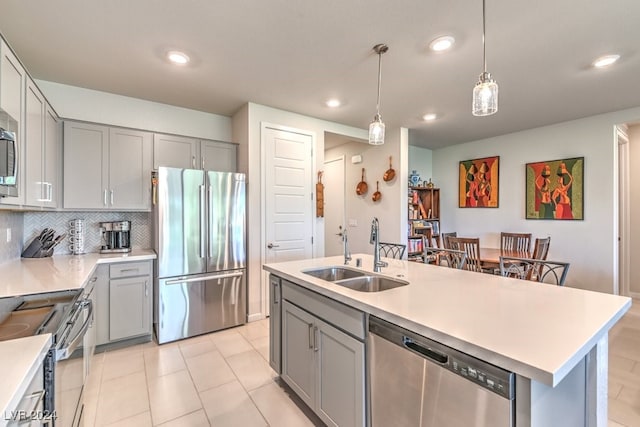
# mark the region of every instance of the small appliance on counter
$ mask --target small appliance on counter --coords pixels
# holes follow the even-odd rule
[[[131,251],[131,243],[130,239],[131,221],[117,221],[115,222],[101,222],[100,225],[102,244],[100,249],[100,253],[126,253]]]

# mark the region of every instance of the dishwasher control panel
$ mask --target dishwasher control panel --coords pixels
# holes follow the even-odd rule
[[[455,373],[470,380],[507,398],[511,398],[510,394],[511,388],[511,377],[507,375],[506,377],[498,376],[487,372],[487,370],[475,365],[473,366],[469,364],[451,357],[450,359],[448,368]]]

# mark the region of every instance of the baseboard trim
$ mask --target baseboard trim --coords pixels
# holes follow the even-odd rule
[[[267,317],[262,313],[255,313],[248,316],[248,323],[265,319]]]

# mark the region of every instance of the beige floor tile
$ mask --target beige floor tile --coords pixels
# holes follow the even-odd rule
[[[640,409],[632,407],[618,399],[609,399],[608,414],[609,421],[613,421],[628,427],[640,426]]]
[[[145,371],[144,362],[142,349],[138,350],[130,351],[119,350],[114,352],[107,352],[104,357],[102,380],[103,382],[114,378],[127,375],[138,372]]]
[[[255,322],[249,323],[237,328],[237,332],[244,336],[248,341],[258,338],[265,337],[269,337],[269,329],[264,327],[259,321]]]
[[[322,425],[317,419],[315,424],[307,417],[304,412],[294,401],[290,394],[282,388],[277,383],[271,383],[249,392],[251,397],[262,414],[271,426],[292,427]]]
[[[107,425],[107,427],[152,427],[152,423],[151,416],[149,411],[136,415]]]
[[[249,342],[238,332],[232,329],[211,335],[211,339],[221,353],[225,358],[235,354],[241,353],[246,351],[253,350],[253,348]]]
[[[264,359],[269,363],[269,352],[270,340],[269,336],[266,337],[258,338],[250,341],[250,343],[254,348],[255,350],[259,352]]]
[[[267,423],[247,393],[239,382],[234,381],[200,393],[205,411],[212,426],[221,427],[234,427],[241,426],[246,427],[263,426],[267,426]]]
[[[214,351],[218,350],[216,347],[209,337],[210,336],[201,336],[196,338],[184,341],[179,344],[180,348],[185,359]]]
[[[188,372],[185,370],[154,378],[149,378],[148,382],[149,396],[152,418],[154,425],[168,421],[190,413],[202,408],[201,403],[194,385]]]
[[[144,359],[146,372],[149,378],[157,377],[160,376],[186,369],[186,365],[181,351],[178,346],[172,346],[168,347],[159,347],[153,350],[145,350],[144,355]]]
[[[634,365],[636,365],[636,361],[612,353],[609,356],[609,369],[614,369],[622,371],[626,371],[630,372],[634,370]]]
[[[246,390],[251,390],[273,382],[276,379],[277,375],[262,356],[256,350],[252,350],[230,356],[226,360],[240,382]]]
[[[609,420],[608,423],[608,427],[628,427],[613,421]]]
[[[608,381],[608,397],[613,398],[617,398],[623,386],[619,383],[614,381]]]
[[[162,424],[158,427],[206,427],[211,426],[204,410],[197,411]]]
[[[187,366],[197,390],[202,391],[236,380],[236,377],[223,357],[218,351],[214,351],[186,359]]]
[[[104,425],[136,415],[149,410],[149,403],[147,391],[146,378],[144,372],[139,372],[129,375],[117,377],[111,380],[103,381],[100,390],[97,406],[96,425]]]

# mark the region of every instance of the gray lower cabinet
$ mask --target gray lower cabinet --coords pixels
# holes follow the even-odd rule
[[[364,332],[364,314],[283,280],[282,323],[281,350],[282,360],[282,378],[311,409],[329,426],[362,426],[366,424],[365,409],[365,355]],[[348,319],[345,326],[348,330],[355,326],[355,336],[338,327],[341,319]]]
[[[152,319],[152,261],[135,261],[98,266],[96,288],[96,317],[97,331],[96,344],[100,345],[142,336],[151,335]]]

